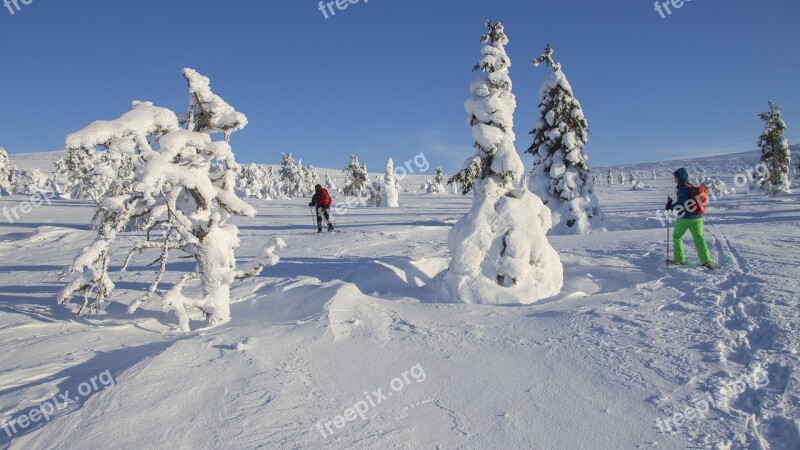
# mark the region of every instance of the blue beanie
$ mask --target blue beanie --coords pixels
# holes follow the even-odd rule
[[[689,174],[687,170],[684,168],[680,168],[674,172],[673,175],[678,178],[679,182],[684,183],[688,182],[689,178]]]

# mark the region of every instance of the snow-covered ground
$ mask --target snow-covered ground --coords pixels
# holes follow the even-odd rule
[[[438,296],[437,275],[448,266],[447,234],[454,222],[470,208],[470,198],[401,193],[399,209],[357,207],[336,218],[343,233],[314,235],[307,199],[249,202],[259,210],[256,219],[236,218],[241,231],[240,261],[249,261],[270,237],[280,236],[288,243],[280,263],[255,278],[234,285],[231,323],[183,334],[175,329],[176,317],[161,311],[155,299],[130,316],[125,309],[149,284],[156,269],[147,265],[158,255],[140,254],[125,274],[114,270],[119,292],[96,317],[78,317],[54,301],[64,283],[57,276],[94,234],[88,228],[92,206],[78,201],[56,201],[36,207],[12,224],[0,215],[0,427],[1,448],[530,448],[545,449],[688,448],[795,449],[799,446],[800,390],[798,358],[800,272],[796,256],[800,243],[800,204],[796,195],[774,200],[744,189],[711,202],[705,231],[719,270],[665,268],[669,231],[655,218],[673,184],[669,173],[680,163],[666,162],[623,168],[659,172],[658,180],[641,179],[649,188],[634,191],[628,186],[597,186],[597,193],[610,225],[609,233],[549,237],[564,263],[564,287],[559,294],[531,305],[505,307],[460,304]],[[734,177],[756,166],[757,153],[681,162],[692,171],[701,166],[734,187]],[[164,287],[195,267],[190,261],[173,260]],[[26,197],[0,198],[0,209],[19,207]],[[38,166],[30,155],[11,155],[12,164]],[[687,253],[696,267],[693,247],[687,235]],[[605,182],[606,168],[594,171]],[[408,177],[405,188],[419,183]],[[111,264],[120,267],[122,253]]]

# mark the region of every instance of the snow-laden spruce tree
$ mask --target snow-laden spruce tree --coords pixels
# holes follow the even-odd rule
[[[392,158],[389,158],[385,166],[385,171],[383,183],[381,202],[382,207],[396,208],[399,207],[399,196],[395,173],[394,170],[394,164]]]
[[[591,170],[584,148],[588,141],[589,128],[579,101],[575,98],[572,88],[558,63],[552,59],[553,50],[548,44],[543,54],[531,62],[536,67],[543,63],[552,68],[553,72],[540,88],[540,117],[533,132],[533,142],[526,152],[534,155],[534,165],[529,182],[529,188],[541,198],[553,213],[553,225],[552,234],[583,234],[595,231],[604,231],[604,216],[601,211],[591,181]]]
[[[367,165],[359,163],[358,156],[351,154],[349,163],[348,164],[343,171],[346,175],[342,192],[345,196],[352,197],[360,197],[364,196],[370,183],[366,166]]]
[[[625,172],[621,170],[618,176],[618,181],[620,185],[625,185],[626,183],[626,178],[624,173]]]
[[[613,172],[611,168],[609,168],[607,174],[607,184],[609,185],[613,185],[614,183],[614,179]]]
[[[447,192],[446,185],[445,187],[446,182],[445,178],[443,174],[443,169],[441,165],[436,167],[434,180],[428,182],[424,191],[430,194],[446,194]]]
[[[765,129],[757,141],[762,153],[761,160],[768,168],[767,177],[761,181],[761,188],[770,196],[774,196],[780,193],[791,193],[791,182],[788,175],[791,167],[791,156],[788,141],[785,137],[786,125],[781,116],[781,107],[769,100],[770,111],[759,114],[759,118],[765,122]]]
[[[190,318],[199,314],[211,327],[230,321],[230,286],[235,280],[257,275],[264,267],[276,264],[279,258],[273,252],[285,244],[278,238],[272,238],[246,270],[236,270],[235,250],[239,246],[238,228],[227,220],[233,215],[254,217],[256,211],[235,194],[236,175],[239,169],[228,141],[232,132],[242,128],[247,122],[244,116],[210,91],[209,80],[191,69],[184,69],[183,74],[189,84],[190,96],[190,111],[184,123],[187,129],[176,129],[156,138],[157,121],[163,119],[164,110],[145,103],[136,104],[139,113],[136,123],[122,121],[96,122],[69,136],[82,142],[81,148],[92,148],[96,145],[125,147],[135,155],[135,176],[130,190],[117,195],[110,191],[98,203],[101,220],[97,236],[76,258],[65,274],[70,280],[59,295],[59,303],[67,303],[77,294],[83,301],[77,313],[94,310],[102,301],[109,299],[115,287],[109,274],[112,252],[130,241],[117,239],[130,221],[138,218],[143,224],[139,242],[132,243],[121,270],[125,270],[134,254],[153,249],[159,255],[155,262],[159,268],[147,292],[128,308],[132,313],[153,296],[159,294],[159,284],[165,274],[169,258],[176,252],[194,259],[198,265],[193,272],[184,274],[162,297],[164,308],[176,312],[181,330],[189,330]],[[224,133],[225,141],[212,141],[211,133]],[[171,121],[178,122],[177,116],[172,112]]]
[[[11,172],[10,161],[7,153],[4,148],[0,147],[0,197],[12,194],[11,177]]]
[[[302,168],[298,167],[294,161],[291,153],[282,154],[282,160],[279,172],[280,180],[283,191],[283,197],[290,198],[303,197],[303,187]]]
[[[302,181],[303,195],[308,197],[312,196],[315,192],[315,186],[319,184],[319,177],[317,171],[315,167],[310,165],[304,166],[298,165],[302,168]]]
[[[632,185],[635,186],[640,182],[634,173],[635,172],[630,172],[629,176],[629,180]]]
[[[482,58],[474,69],[487,74],[476,79],[470,86],[470,96],[465,103],[468,121],[474,139],[475,155],[466,161],[456,180],[466,180],[474,191],[472,209],[456,223],[449,234],[448,245],[452,259],[449,268],[442,277],[441,296],[468,303],[495,304],[528,304],[559,292],[563,284],[563,269],[559,256],[547,240],[546,233],[551,225],[551,213],[539,198],[525,188],[516,187],[524,171],[524,166],[514,146],[513,115],[516,105],[508,72],[510,62],[504,47],[508,42],[502,24],[487,21],[488,31],[483,37]]]
[[[383,192],[384,186],[383,181],[381,181],[380,177],[376,176],[376,179],[372,181],[371,185],[368,189],[368,197],[367,201],[369,205],[377,207],[381,207],[383,196]]]

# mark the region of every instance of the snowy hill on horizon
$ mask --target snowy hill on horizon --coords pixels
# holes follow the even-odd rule
[[[774,198],[747,189],[715,199],[707,212],[705,233],[717,270],[702,269],[687,236],[688,266],[666,267],[671,245],[662,192],[675,188],[671,178],[661,174],[646,190],[600,183],[595,189],[611,231],[584,235],[547,237],[564,264],[564,287],[559,293],[529,305],[477,306],[442,296],[438,286],[449,263],[448,235],[453,225],[470,209],[472,198],[453,195],[400,194],[400,208],[352,207],[335,217],[342,232],[317,235],[305,200],[247,200],[257,211],[256,217],[231,220],[240,229],[237,262],[244,266],[271,237],[285,239],[280,262],[257,277],[232,284],[231,322],[206,329],[199,317],[192,321],[192,332],[179,331],[175,315],[164,311],[158,297],[196,269],[195,261],[171,258],[157,295],[132,315],[126,310],[154,281],[153,252],[136,255],[126,273],[118,270],[128,253],[122,247],[109,257],[116,292],[92,317],[74,315],[74,307],[55,304],[64,283],[58,275],[97,234],[88,228],[94,209],[88,203],[57,199],[22,210],[23,196],[2,197],[0,215],[0,448],[232,448],[476,448],[599,449],[635,448],[796,449],[800,438],[800,332],[798,328],[800,271],[795,258],[800,244],[800,194]],[[758,161],[756,152],[703,159],[643,164],[634,170],[665,170],[694,164],[730,177]],[[19,165],[44,163],[48,155],[12,155]],[[141,238],[141,233],[127,233],[118,240],[127,246]]]

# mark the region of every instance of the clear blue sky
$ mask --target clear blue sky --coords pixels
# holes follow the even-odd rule
[[[128,110],[132,99],[149,100],[177,111],[185,110],[188,97],[180,69],[189,66],[210,77],[214,90],[249,118],[250,124],[231,139],[240,162],[278,163],[283,151],[319,167],[344,167],[349,153],[357,153],[372,171],[380,171],[388,155],[400,163],[423,151],[432,164],[443,164],[449,173],[474,151],[463,107],[480,49],[485,19],[503,22],[510,40],[511,73],[518,105],[514,121],[519,153],[528,147],[537,112],[539,87],[550,69],[529,65],[549,40],[586,113],[592,133],[587,151],[594,166],[754,150],[762,125],[757,116],[771,99],[782,105],[792,145],[800,141],[800,3],[796,0],[691,0],[663,20],[650,1],[432,0],[362,0],[326,19],[313,0],[90,0],[70,1],[34,0],[12,16],[6,7],[0,8],[0,40],[3,44],[0,69],[0,145],[12,153],[60,149],[65,135],[96,119],[112,119]],[[532,157],[523,154],[523,160],[530,168]]]

